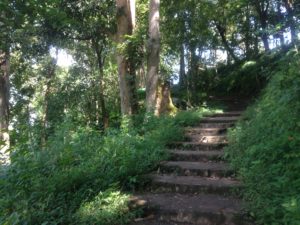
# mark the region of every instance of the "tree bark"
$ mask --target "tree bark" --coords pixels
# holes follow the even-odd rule
[[[191,43],[190,48],[190,57],[189,76],[189,85],[188,89],[190,90],[190,100],[191,104],[193,104],[197,102],[197,84],[198,66],[198,61],[197,57],[196,52],[197,47],[195,43]]]
[[[262,25],[263,32],[261,37],[263,42],[264,47],[266,52],[270,51],[269,42],[269,37],[266,31],[265,31],[267,28],[267,21],[265,20],[260,21],[262,22],[261,27]]]
[[[284,5],[287,11],[287,16],[288,18],[287,23],[290,28],[291,36],[291,40],[293,43],[298,40],[297,34],[295,21],[294,18],[294,9],[293,0],[283,0]]]
[[[282,4],[282,0],[277,0],[276,3],[276,5],[277,23],[282,23],[280,22],[284,21],[284,16],[281,9]],[[281,25],[280,29],[279,29],[275,35],[274,36],[273,34],[274,38],[278,38],[280,41],[280,45],[282,48],[285,44],[284,33],[284,26]]]
[[[246,58],[251,58],[253,52],[251,48],[251,29],[250,12],[250,8],[248,3],[246,9],[246,13],[245,30],[245,46]]]
[[[146,92],[146,109],[148,113],[153,113],[157,116],[159,114],[157,110],[157,93],[159,76],[160,50],[160,29],[159,24],[160,16],[159,12],[160,0],[150,0],[149,24],[149,30],[148,53],[148,59],[147,61],[148,65],[147,71]]]
[[[134,112],[133,102],[134,94],[135,87],[132,87],[132,82],[129,81],[135,80],[135,72],[133,72],[132,65],[126,57],[125,53],[121,51],[118,51],[117,59],[118,65],[119,82],[120,90],[121,107],[121,111],[123,115],[132,115]],[[117,12],[117,40],[119,44],[123,44],[126,40],[126,35],[132,35],[134,30],[135,24],[135,0],[116,0]]]
[[[10,140],[8,128],[9,126],[9,52],[8,50],[2,51],[0,49],[0,164],[9,164],[10,162],[10,155],[8,151],[10,147]]]
[[[45,148],[46,144],[49,134],[50,123],[49,119],[50,115],[50,101],[51,95],[53,91],[53,81],[55,77],[55,73],[57,64],[57,61],[58,49],[56,49],[56,59],[52,58],[51,57],[51,61],[48,62],[46,66],[47,67],[46,82],[46,88],[44,98],[44,104],[43,109],[44,107],[44,113],[42,117],[42,125],[41,142],[42,148]]]
[[[104,92],[104,83],[103,79],[104,75],[104,61],[105,56],[104,56],[102,51],[103,47],[101,48],[99,44],[98,40],[93,40],[93,45],[97,56],[97,60],[99,72],[99,77],[98,81],[99,93],[98,99],[100,106],[101,110],[101,114],[102,124],[104,130],[108,128],[109,124],[109,117],[108,112],[106,108]]]
[[[162,83],[159,83],[158,88],[157,95],[158,95],[156,103],[157,104],[156,109],[157,107],[157,115],[165,115],[163,114],[170,115],[176,113],[177,109],[174,105],[172,101],[170,89],[170,82],[166,81]]]
[[[185,57],[184,44],[182,44],[180,50],[180,66],[179,81],[179,85],[181,89],[182,87],[182,89],[186,86],[186,82],[185,65]]]
[[[231,48],[229,43],[226,37],[226,28],[225,28],[221,25],[217,23],[216,26],[221,38],[223,44],[226,50],[234,60],[234,61],[238,61],[238,59],[235,55],[233,49]]]
[[[269,36],[267,31],[268,25],[268,11],[270,4],[269,0],[256,0],[254,5],[258,15],[260,22],[262,30],[261,38],[266,52],[270,51],[269,43],[268,38],[269,40]]]

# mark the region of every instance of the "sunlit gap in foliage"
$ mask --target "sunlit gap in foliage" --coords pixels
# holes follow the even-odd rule
[[[67,68],[71,66],[75,63],[75,61],[72,56],[66,50],[62,49],[58,49],[58,54],[56,55],[57,48],[51,47],[50,52],[51,57],[55,58],[57,61],[57,65],[64,68]]]

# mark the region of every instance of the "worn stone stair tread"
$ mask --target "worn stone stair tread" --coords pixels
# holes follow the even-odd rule
[[[219,135],[226,132],[226,128],[207,128],[193,127],[189,127],[185,129],[186,134],[191,134],[208,135]]]
[[[221,149],[229,143],[220,142],[216,143],[209,143],[197,142],[193,141],[191,142],[187,141],[183,141],[181,142],[174,142],[170,144],[171,147],[176,146],[176,147],[187,148],[191,148],[188,150],[194,150],[195,148],[199,150],[217,150]]]
[[[189,140],[193,142],[206,143],[227,143],[227,136],[225,135],[200,135],[196,133],[190,133],[185,136],[189,139]]]
[[[189,127],[185,129],[186,137],[186,141],[176,142],[168,144],[170,157],[169,161],[161,162],[158,171],[147,176],[150,182],[146,189],[149,193],[138,194],[134,196],[131,202],[136,207],[140,207],[144,209],[143,218],[140,218],[129,225],[239,225],[248,225],[253,223],[248,223],[244,216],[243,203],[240,199],[235,198],[239,189],[243,187],[242,183],[234,178],[233,172],[228,164],[224,162],[223,158],[224,154],[223,148],[228,145],[226,135],[227,129],[234,126],[235,122],[242,118],[243,109],[237,108],[232,108],[231,111],[207,115],[194,127]]]
[[[170,219],[171,221],[188,222],[184,224],[233,224],[231,220],[234,216],[242,214],[242,204],[243,206],[242,200],[231,197],[225,197],[218,195],[207,194],[203,195],[191,195],[179,194],[167,193],[159,194],[147,193],[149,194],[138,195],[134,197],[132,201],[138,202],[140,207],[148,208],[150,212],[153,211],[157,213],[160,219]],[[215,221],[221,222],[221,220],[226,223],[215,223]]]
[[[212,117],[227,117],[240,116],[245,112],[243,111],[226,111],[228,112],[218,113],[213,114],[209,115],[207,115],[205,116]]]
[[[204,123],[232,123],[237,121],[241,118],[238,116],[236,117],[205,117],[199,122]]]
[[[213,178],[209,177],[189,176],[181,176],[165,175],[151,174],[153,175],[149,175],[152,180],[153,183],[165,184],[180,185],[195,186],[202,187],[206,186],[213,187],[222,187],[226,188],[235,187],[241,187],[241,183],[238,181],[231,178]]]
[[[208,121],[210,122],[204,121],[200,121],[200,122],[197,126],[197,127],[202,128],[218,128],[227,129],[233,126],[235,122],[233,121],[221,122],[223,121]]]
[[[225,172],[230,170],[228,164],[219,162],[198,162],[180,161],[167,161],[161,163],[161,166],[168,167],[178,167],[183,169],[194,170],[212,170],[225,171]]]
[[[202,151],[198,151],[184,150],[170,150],[169,153],[174,156],[187,156],[192,158],[193,157],[197,159],[201,157],[214,158],[221,158],[224,154],[225,153],[221,150]]]
[[[158,219],[142,219],[135,221],[129,224],[132,225],[194,225],[192,224],[184,222],[186,223],[184,223],[168,221],[161,221]]]

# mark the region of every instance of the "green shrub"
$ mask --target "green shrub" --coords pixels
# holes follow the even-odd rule
[[[266,85],[271,77],[274,75],[273,71],[279,70],[281,65],[281,60],[285,58],[286,53],[287,49],[280,49],[282,50],[273,51],[269,54],[265,54],[259,55],[256,58],[248,60],[244,60],[231,65],[220,65],[218,69],[218,73],[216,78],[212,81],[214,84],[212,87],[211,92],[219,92],[216,94],[225,95],[236,94],[253,97],[253,95],[257,95]]]
[[[45,224],[49,225],[60,224],[125,224],[132,215],[125,207],[127,197],[119,191],[131,191],[143,181],[143,175],[155,169],[160,161],[168,157],[165,147],[169,141],[180,141],[183,137],[183,126],[200,119],[204,112],[209,110],[198,110],[198,112],[181,113],[175,117],[151,117],[132,124],[137,124],[134,128],[129,121],[123,121],[121,129],[109,129],[105,135],[91,128],[79,126],[70,122],[66,122],[56,129],[55,134],[49,138],[44,149],[37,149],[28,142],[20,143],[15,147],[12,159],[12,164],[6,173],[1,175],[0,189],[1,193],[0,200],[0,224]],[[115,191],[110,191],[113,186]],[[192,116],[193,120],[188,119]]]
[[[233,166],[238,172],[245,184],[244,196],[249,203],[250,212],[257,218],[258,223],[263,224],[281,225],[286,224],[293,225],[300,224],[300,121],[300,56],[292,51],[285,56],[273,63],[277,63],[277,69],[273,73],[271,81],[263,92],[262,96],[245,114],[245,121],[240,122],[236,128],[230,132],[230,142],[231,144],[227,150],[227,154]]]
[[[218,109],[214,109],[203,107],[202,108],[198,108],[187,111],[181,111],[175,116],[174,121],[177,124],[184,127],[189,126],[193,126],[197,124],[203,117],[204,116],[219,112],[223,112],[222,111]]]
[[[75,215],[76,220],[76,224],[89,225],[96,225],[117,224],[125,224],[129,222],[133,218],[134,214],[129,212],[128,204],[129,200],[129,196],[121,193],[118,191],[110,190],[110,189],[104,192],[100,192],[93,200],[89,202],[83,203],[77,211]]]

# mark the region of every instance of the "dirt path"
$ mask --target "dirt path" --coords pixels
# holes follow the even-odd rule
[[[227,144],[226,131],[230,127],[240,118],[242,111],[233,111],[222,114],[217,114],[204,118],[197,126],[186,129],[186,136],[188,141],[179,143],[173,143],[170,152],[172,161],[162,162],[158,171],[150,176],[152,181],[147,193],[135,196],[133,201],[135,205],[143,207],[145,212],[145,217],[136,220],[132,225],[190,225],[194,224],[207,225],[228,225],[249,224],[244,221],[243,216],[243,204],[236,194],[242,186],[240,182],[236,180],[233,172],[228,165],[223,159],[223,149]]]

